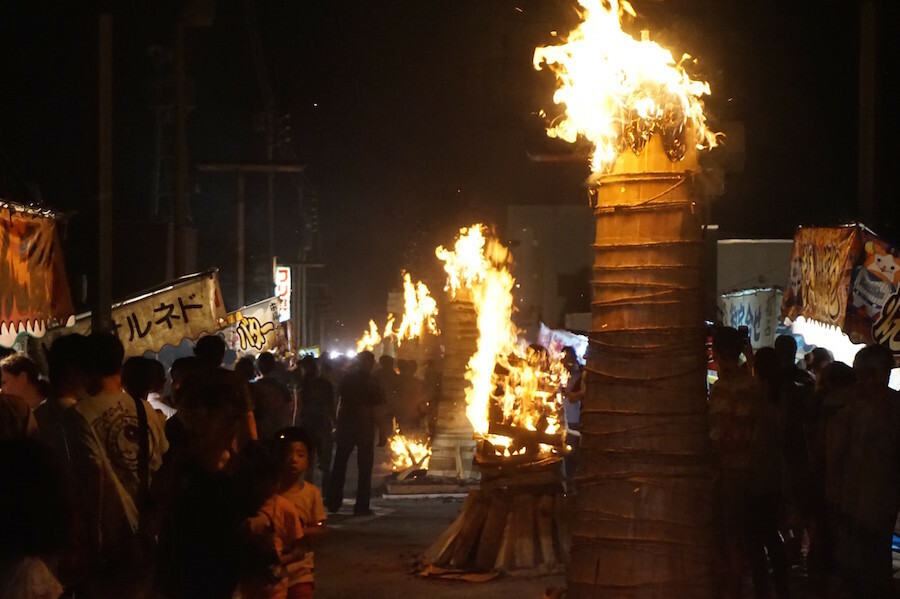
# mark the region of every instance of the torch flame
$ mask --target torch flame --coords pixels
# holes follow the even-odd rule
[[[426,332],[436,335],[440,334],[436,321],[438,312],[436,300],[431,296],[427,286],[421,281],[413,284],[409,273],[403,272],[404,286],[404,313],[398,329],[394,328],[396,320],[394,314],[389,314],[381,335],[374,320],[370,320],[369,328],[357,342],[357,353],[364,350],[371,351],[383,340],[396,339],[398,346],[404,340],[410,340],[423,337]]]
[[[468,362],[466,378],[471,384],[466,390],[467,415],[476,435],[490,440],[495,447],[508,447],[509,440],[489,433],[491,423],[512,425],[533,431],[555,434],[560,428],[557,414],[560,407],[559,386],[564,383],[559,376],[565,372],[559,361],[538,354],[518,341],[518,330],[512,322],[514,279],[507,267],[509,260],[508,250],[492,237],[486,236],[484,225],[477,224],[460,230],[453,250],[437,247],[436,254],[443,262],[448,276],[447,289],[455,296],[463,287],[467,290],[475,308],[478,333],[477,349]]]
[[[374,320],[369,320],[369,328],[357,342],[357,352],[368,351],[373,351],[375,347],[380,343],[382,339],[380,334],[379,334],[377,325]]]
[[[544,64],[555,73],[558,87],[553,97],[554,104],[565,105],[565,115],[546,130],[548,136],[574,143],[581,135],[594,145],[591,167],[595,173],[608,171],[620,153],[628,147],[638,154],[653,133],[659,133],[671,141],[666,146],[671,160],[679,160],[684,156],[685,142],[694,142],[699,149],[717,146],[717,135],[707,128],[701,97],[711,93],[708,83],[691,79],[681,64],[691,57],[685,54],[681,61],[675,61],[671,52],[651,41],[645,31],[639,41],[621,29],[624,14],[635,16],[634,8],[625,0],[579,0],[582,23],[559,45],[536,48],[533,59],[534,69],[541,70]],[[684,140],[690,122],[693,126],[694,140]]]
[[[432,298],[427,286],[420,281],[413,285],[410,274],[404,271],[404,313],[399,327],[396,332],[396,336],[399,345],[405,339],[412,340],[423,336],[426,331],[435,335],[440,334],[436,322],[438,312],[436,299]]]

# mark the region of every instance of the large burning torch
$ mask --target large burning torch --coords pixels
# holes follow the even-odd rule
[[[716,146],[716,135],[707,128],[701,97],[709,93],[708,84],[690,79],[681,62],[643,33],[637,39],[621,30],[622,19],[635,13],[625,0],[579,0],[582,23],[559,45],[536,49],[534,67],[552,69],[558,84],[553,100],[566,110],[550,127],[547,134],[572,143],[582,138],[593,144],[591,194],[596,224],[594,251],[591,336],[581,420],[581,470],[577,473],[578,501],[568,572],[568,591],[572,597],[712,597],[712,503],[709,468],[701,282],[702,223],[691,181],[698,171],[697,150]]]

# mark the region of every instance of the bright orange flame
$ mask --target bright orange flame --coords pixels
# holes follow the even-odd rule
[[[404,470],[415,466],[423,469],[427,469],[429,464],[431,453],[430,445],[426,442],[402,435],[395,419],[393,424],[394,434],[390,439],[390,445],[392,452],[391,458],[392,464],[394,470]]]
[[[426,285],[420,281],[413,285],[410,274],[404,271],[403,275],[404,283],[404,313],[399,327],[396,332],[396,337],[399,345],[405,339],[412,340],[423,336],[426,332],[436,335],[441,334],[437,327],[436,318],[438,312],[436,299],[432,298]]]
[[[487,438],[497,447],[509,446],[509,439],[488,434],[491,422],[516,426],[535,431],[553,433],[559,430],[558,412],[561,398],[558,392],[564,370],[555,360],[537,355],[517,340],[518,330],[512,322],[514,279],[507,267],[509,260],[509,251],[493,237],[487,236],[483,225],[477,224],[459,231],[453,250],[437,247],[436,254],[443,262],[448,276],[447,288],[454,297],[463,287],[467,290],[475,309],[479,336],[476,351],[470,358],[465,376],[471,384],[466,390],[467,415],[476,435]]]
[[[396,333],[393,328],[395,322],[395,318],[393,314],[389,314],[384,330],[382,334],[383,339],[389,339],[393,337]]]
[[[560,45],[540,47],[535,50],[533,64],[540,71],[544,64],[555,73],[558,87],[553,97],[554,104],[565,105],[565,115],[548,129],[548,136],[574,143],[581,135],[593,144],[592,171],[607,172],[622,151],[629,147],[638,154],[652,134],[659,133],[672,141],[666,144],[670,159],[679,160],[683,157],[686,143],[695,143],[699,149],[717,146],[717,135],[707,128],[701,97],[710,94],[709,83],[692,80],[681,64],[690,56],[685,54],[681,61],[675,61],[670,51],[649,40],[646,31],[639,41],[621,29],[623,15],[636,16],[632,6],[625,0],[579,0],[582,21]],[[689,129],[693,130],[694,140],[683,140]]]
[[[373,351],[375,347],[380,343],[382,339],[380,334],[379,334],[377,325],[374,320],[369,320],[369,329],[363,333],[363,335],[357,342],[357,352],[366,351]]]

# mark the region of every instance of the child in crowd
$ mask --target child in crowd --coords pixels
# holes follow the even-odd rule
[[[324,523],[327,517],[320,489],[310,482],[304,480],[303,476],[309,465],[312,443],[308,433],[298,428],[293,427],[282,430],[277,436],[282,462],[281,496],[288,500],[295,508],[303,527],[303,536],[307,544],[324,533]],[[314,592],[314,560],[313,553],[307,545],[307,551],[295,561],[286,563],[289,581],[288,599],[312,599]]]
[[[258,441],[247,446],[244,453],[252,465],[252,474],[249,479],[248,497],[250,505],[258,506],[256,513],[246,520],[248,544],[259,549],[254,553],[258,560],[255,564],[244,562],[247,572],[241,587],[242,599],[287,599],[289,585],[288,566],[303,559],[305,550],[300,541],[304,535],[297,511],[292,502],[279,494],[283,470],[280,456]]]

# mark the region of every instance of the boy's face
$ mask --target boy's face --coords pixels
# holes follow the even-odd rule
[[[299,476],[306,472],[308,465],[308,453],[306,445],[301,442],[294,441],[290,443],[290,451],[287,457],[287,465],[292,475]]]

